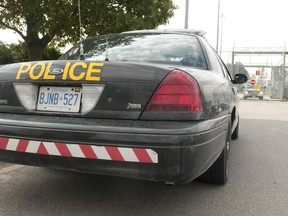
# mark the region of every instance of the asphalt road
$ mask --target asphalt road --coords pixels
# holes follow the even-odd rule
[[[14,165],[0,164],[0,216],[6,216],[20,215],[25,216],[67,215],[71,216],[88,215],[122,216],[155,215],[171,216],[194,215],[232,216],[236,215],[263,216],[288,216],[288,102],[272,102],[253,100],[241,101],[241,121],[239,139],[232,142],[230,161],[230,181],[224,186],[219,186],[200,183],[196,181],[186,185],[169,186],[159,183],[77,173],[58,171],[42,168]]]

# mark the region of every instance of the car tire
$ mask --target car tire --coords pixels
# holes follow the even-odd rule
[[[229,154],[230,150],[231,134],[231,126],[229,123],[227,131],[225,142],[225,146],[221,154],[218,158],[207,171],[206,171],[197,179],[201,182],[215,184],[223,185],[223,184],[227,183],[229,174]]]
[[[235,140],[238,139],[239,133],[239,119],[238,117],[238,122],[236,127],[231,136],[231,139]]]

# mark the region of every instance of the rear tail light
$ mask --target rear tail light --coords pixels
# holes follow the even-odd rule
[[[200,92],[199,87],[195,79],[188,74],[182,71],[178,70],[174,70],[164,79],[154,94],[147,107],[145,112],[202,112],[203,108],[201,96]]]

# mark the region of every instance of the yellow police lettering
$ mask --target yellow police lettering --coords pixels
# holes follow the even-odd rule
[[[29,72],[30,68],[31,68],[31,64],[29,63],[23,63],[20,67],[17,74],[16,79],[20,79],[21,74]]]
[[[100,81],[100,76],[93,76],[94,72],[95,73],[98,75],[100,72],[101,74],[101,68],[100,70],[99,67],[103,67],[104,64],[102,63],[90,63],[87,71],[86,80],[93,81]],[[94,68],[97,67],[98,67],[98,68]]]
[[[71,66],[69,71],[69,75],[72,80],[79,80],[83,79],[84,75],[85,77],[85,72],[81,72],[77,77],[74,73],[75,68],[81,66],[83,68],[87,68],[87,64],[83,62],[78,62],[76,63],[75,63]]]
[[[101,76],[100,75],[102,68],[105,65],[102,63],[97,63],[93,62],[88,64],[84,62],[66,62],[65,66],[64,67],[63,74],[59,74],[57,75],[53,74],[49,74],[50,71],[53,66],[53,62],[38,62],[34,64],[28,63],[23,63],[20,67],[17,73],[16,78],[16,79],[20,79],[25,72],[29,77],[30,79],[35,80],[43,79],[44,80],[54,80],[58,78],[65,80],[70,79],[74,81],[84,80],[91,81],[100,81]]]
[[[37,80],[41,77],[42,77],[45,71],[45,63],[41,62],[39,62],[37,63],[31,67],[30,72],[29,70],[29,75],[32,80]],[[39,73],[35,75],[34,72],[34,70],[38,67],[40,67],[40,71]]]
[[[51,62],[49,63],[48,64],[45,70],[44,77],[43,79],[46,80],[55,80],[55,75],[49,75],[49,72],[51,68],[52,63]]]
[[[69,63],[66,63],[63,74],[62,79],[62,80],[66,80],[67,78],[67,77],[71,63],[72,62],[67,62]]]

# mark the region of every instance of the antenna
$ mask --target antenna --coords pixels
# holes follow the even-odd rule
[[[105,57],[105,61],[109,61],[108,54],[109,51],[107,50],[109,49],[108,42],[108,38],[106,38],[106,48]]]
[[[85,60],[83,45],[82,40],[82,30],[81,15],[81,7],[80,0],[78,0],[78,5],[79,21],[79,27],[80,43],[80,60]]]

